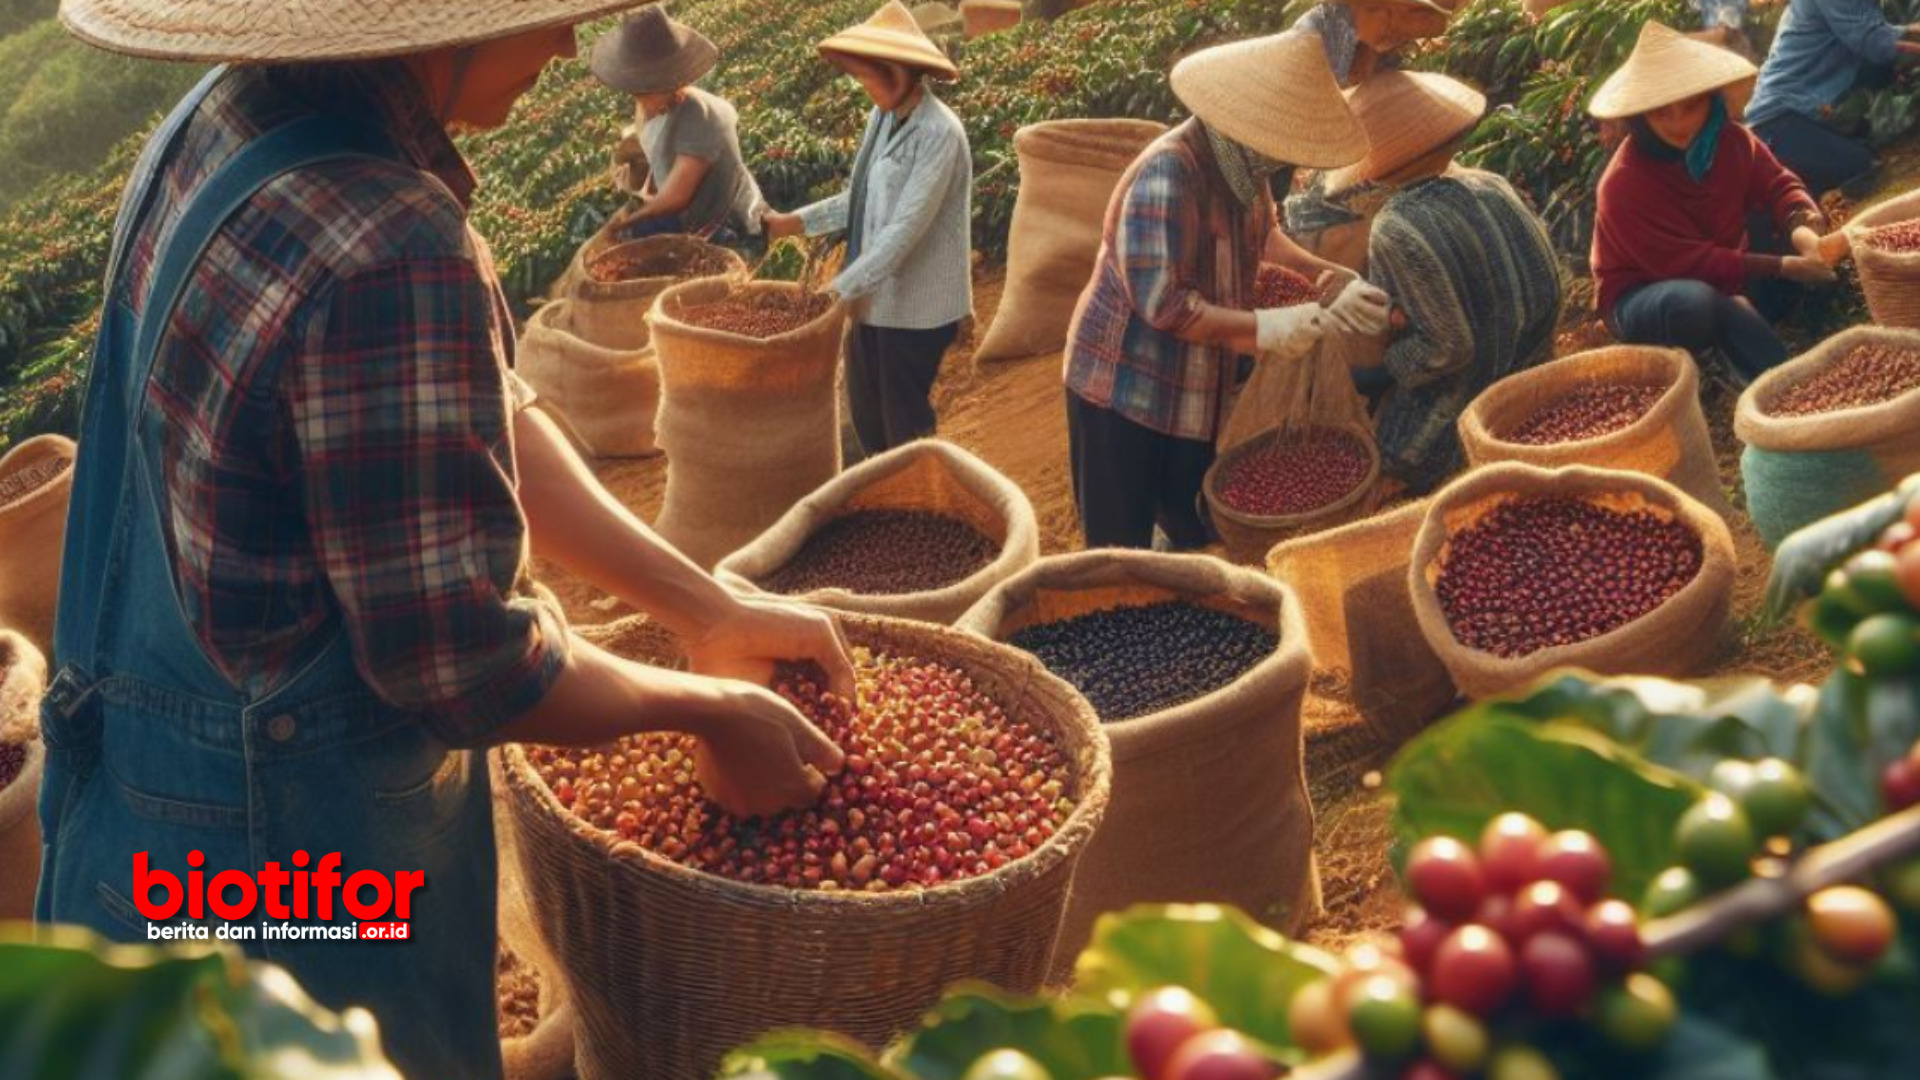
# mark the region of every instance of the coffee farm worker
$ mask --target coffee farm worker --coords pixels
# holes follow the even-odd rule
[[[1875,157],[1864,142],[1839,128],[1835,109],[1854,88],[1889,82],[1895,63],[1920,57],[1920,25],[1890,24],[1877,0],[1792,0],[1780,22],[1745,115],[1754,133],[1771,148],[1781,162],[1796,173],[1815,196],[1839,188],[1858,198],[1874,175]]]
[[[1148,146],[1121,177],[1108,209],[1093,277],[1079,299],[1068,334],[1065,369],[1072,479],[1087,546],[1149,547],[1157,524],[1174,549],[1200,548],[1209,539],[1196,504],[1242,356],[1259,352],[1261,363],[1289,363],[1309,353],[1330,326],[1376,334],[1386,326],[1385,296],[1363,283],[1352,281],[1328,310],[1314,304],[1255,312],[1253,287],[1263,256],[1315,276],[1332,266],[1306,255],[1277,229],[1269,180],[1294,165],[1332,168],[1361,158],[1367,146],[1315,40],[1305,35],[1276,35],[1208,48],[1183,59],[1171,72],[1172,89],[1194,116]]]
[[[1406,46],[1444,33],[1451,18],[1449,5],[1430,0],[1328,0],[1311,9],[1294,24],[1293,31],[1318,37],[1340,86],[1355,87],[1377,71],[1398,70]],[[1364,270],[1369,224],[1387,194],[1376,185],[1361,184],[1336,193],[1327,190],[1324,173],[1316,174],[1305,190],[1289,195],[1282,193],[1286,232],[1313,253],[1355,270]]]
[[[1342,88],[1355,86],[1379,70],[1392,70],[1400,67],[1403,50],[1412,43],[1444,34],[1456,4],[1443,3],[1438,0],[1326,0],[1309,10],[1291,27],[1291,31],[1319,37],[1326,52],[1328,62]]]
[[[48,758],[40,808],[45,845],[36,916],[128,941],[147,937],[133,889],[135,853],[186,882],[189,869],[256,874],[338,852],[341,869],[425,873],[411,900],[409,943],[255,940],[246,951],[283,965],[323,1005],[369,1007],[391,1060],[415,1080],[500,1076],[494,995],[495,853],[485,745],[511,740],[597,745],[633,732],[670,728],[700,735],[710,792],[740,811],[771,811],[811,800],[842,756],[802,715],[760,684],[778,658],[812,658],[844,689],[852,676],[836,627],[822,615],[740,602],[641,527],[601,488],[510,372],[512,321],[486,249],[467,223],[476,182],[448,130],[498,126],[551,60],[574,55],[574,23],[627,6],[628,0],[309,0],[66,0],[60,16],[77,36],[115,52],[222,62],[169,116],[138,161],[120,213],[81,426],[55,632],[56,673],[42,708]],[[529,587],[530,547],[652,613],[686,640],[694,675],[639,666],[571,638],[556,605]]]
[[[1461,413],[1491,382],[1550,358],[1563,295],[1558,262],[1544,225],[1501,176],[1453,166],[1454,155],[1479,122],[1487,103],[1483,95],[1458,81],[1437,74],[1384,72],[1347,93],[1372,148],[1362,161],[1328,175],[1331,191],[1372,183],[1389,193],[1372,227],[1366,277],[1390,295],[1400,313],[1379,369],[1355,372],[1359,381],[1374,381],[1385,393],[1376,416],[1383,473],[1417,495],[1430,491],[1464,464],[1455,425]]]
[[[1818,239],[1827,222],[1805,187],[1733,114],[1726,97],[1751,82],[1755,67],[1734,53],[1687,37],[1661,24],[1648,22],[1627,62],[1607,79],[1589,105],[1596,118],[1628,120],[1630,134],[1615,152],[1600,181],[1591,263],[1597,280],[1599,310],[1614,335],[1627,343],[1678,346],[1699,354],[1712,349],[1724,355],[1741,378],[1749,379],[1786,360],[1787,349],[1778,334],[1744,294],[1757,281],[1781,278],[1803,284],[1831,283],[1834,274],[1817,255]],[[1749,236],[1749,214],[1759,214],[1791,241],[1794,253],[1784,256],[1753,251]]]
[[[737,112],[729,102],[692,84],[713,69],[720,53],[709,39],[667,15],[664,5],[651,3],[595,42],[589,65],[602,84],[635,98],[640,143],[645,153],[647,174],[637,209],[617,215],[608,228],[614,240],[630,240],[652,235],[678,233],[724,239],[760,233],[764,199],[740,152]]]
[[[854,162],[849,190],[793,213],[770,213],[766,222],[770,237],[846,232],[845,264],[830,288],[852,306],[846,377],[854,430],[865,452],[876,454],[934,432],[937,421],[929,396],[945,354],[971,312],[971,149],[960,119],[929,89],[928,79],[957,79],[959,70],[920,29],[906,7],[893,0],[866,22],[820,42],[821,55],[858,81],[874,104]]]

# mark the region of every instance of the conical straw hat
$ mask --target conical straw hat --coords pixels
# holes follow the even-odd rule
[[[958,78],[958,69],[946,55],[920,28],[909,9],[898,0],[890,1],[865,22],[834,35],[819,43],[818,50],[831,62],[838,56],[850,56],[896,63],[920,69],[942,79]]]
[[[1632,117],[1712,91],[1729,88],[1757,77],[1758,70],[1753,64],[1729,50],[1687,36],[1658,22],[1645,23],[1631,56],[1601,86],[1588,108],[1593,117],[1608,120]]]
[[[1325,169],[1351,164],[1365,155],[1369,146],[1334,78],[1319,36],[1285,33],[1219,45],[1196,52],[1174,66],[1170,81],[1175,95],[1201,121],[1227,137],[1267,157],[1294,165]]]
[[[1329,174],[1326,185],[1330,191],[1344,190],[1389,175],[1472,130],[1485,112],[1486,96],[1461,82],[1436,73],[1381,72],[1346,92],[1348,101],[1371,146],[1369,153],[1358,162]]]
[[[60,0],[60,20],[73,35],[97,47],[124,54],[174,60],[280,62],[358,59],[402,55],[489,40],[545,27],[577,24],[592,18],[640,6],[644,0],[198,0]]]

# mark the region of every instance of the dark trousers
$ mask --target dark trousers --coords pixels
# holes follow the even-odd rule
[[[1818,121],[1796,113],[1784,113],[1755,126],[1753,131],[1786,167],[1797,174],[1815,197],[1837,188],[1854,198],[1874,173],[1875,157],[1864,142],[1846,135]]]
[[[1178,551],[1204,547],[1211,539],[1198,507],[1204,476],[1216,456],[1212,442],[1170,436],[1134,422],[1109,409],[1097,407],[1070,391],[1066,393],[1072,484],[1087,547],[1151,548],[1156,523]]]
[[[1643,286],[1627,293],[1617,303],[1610,323],[1616,335],[1626,343],[1676,346],[1697,353],[1715,347],[1725,355],[1743,378],[1750,380],[1785,361],[1788,349],[1770,324],[1743,298],[1727,296],[1699,280],[1672,280]]]
[[[846,384],[855,432],[865,453],[873,456],[934,432],[937,422],[929,396],[947,350],[958,337],[958,322],[934,329],[912,330],[855,325],[850,336]]]

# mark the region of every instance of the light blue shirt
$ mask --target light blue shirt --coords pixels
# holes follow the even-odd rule
[[[1791,112],[1816,120],[1852,89],[1863,65],[1890,65],[1896,58],[1903,29],[1890,24],[1875,0],[1791,0],[1759,77],[1757,88],[1745,114],[1749,127]]]
[[[907,121],[897,121],[891,113],[874,109],[864,134],[862,155],[870,171],[863,217],[863,248],[832,284],[833,289],[853,304],[856,322],[891,329],[935,329],[963,319],[971,313],[971,153],[964,128],[955,114],[928,90]],[[797,211],[809,236],[846,230],[851,210],[849,193],[845,192]]]

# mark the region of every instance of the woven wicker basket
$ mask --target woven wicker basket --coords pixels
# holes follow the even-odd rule
[[[810,892],[742,884],[687,868],[585,825],[562,807],[535,772],[522,746],[506,751],[507,786],[524,874],[545,937],[567,973],[576,1012],[577,1064],[583,1080],[706,1080],[726,1051],[774,1028],[797,1025],[830,1029],[878,1047],[910,1026],[956,981],[978,979],[1021,993],[1041,987],[1060,931],[1075,865],[1106,810],[1112,769],[1108,744],[1087,701],[1025,654],[949,628],[851,614],[840,621],[851,642],[953,664],[1015,717],[1052,731],[1070,764],[1076,809],[1039,851],[988,875],[922,891],[871,894]]]
[[[1870,236],[1876,229],[1920,218],[1920,191],[1914,191],[1881,202],[1859,214],[1846,225],[1864,294],[1875,322],[1888,327],[1920,328],[1920,253],[1895,253],[1878,250],[1871,242]]]
[[[25,743],[26,757],[22,772],[0,791],[0,920],[31,918],[40,869],[41,837],[36,805],[44,771],[45,747],[38,734],[38,705],[47,685],[47,668],[43,656],[22,634],[0,629],[0,740]]]
[[[1357,424],[1342,424],[1337,427],[1359,439],[1369,457],[1368,473],[1352,491],[1335,502],[1303,514],[1279,516],[1250,515],[1232,509],[1219,497],[1218,486],[1234,462],[1269,446],[1281,436],[1277,429],[1269,430],[1226,451],[1209,467],[1202,489],[1215,526],[1227,548],[1230,559],[1241,564],[1262,565],[1269,551],[1282,541],[1342,525],[1363,515],[1369,506],[1369,497],[1379,477],[1380,457],[1372,432]]]

